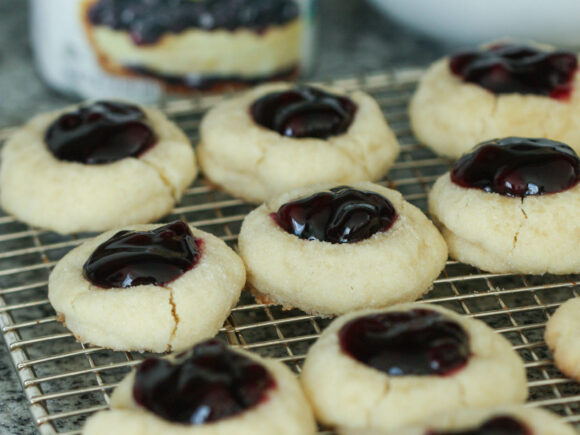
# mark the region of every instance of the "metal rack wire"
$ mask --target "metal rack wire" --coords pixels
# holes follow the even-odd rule
[[[76,342],[67,329],[57,322],[55,314],[47,299],[47,280],[51,269],[61,257],[91,234],[64,236],[30,227],[5,215],[0,215],[0,323],[5,341],[23,386],[35,422],[41,433],[78,434],[85,419],[92,413],[107,408],[111,391],[129,370],[147,355],[131,352],[116,352]],[[451,260],[425,300],[483,320],[507,337],[525,361],[530,389],[529,405],[547,407],[558,413],[566,420],[580,425],[580,385],[559,373],[543,340],[545,322],[561,302],[578,295],[580,276],[525,276],[506,274],[490,274]],[[331,82],[331,84],[350,90],[362,89],[376,97],[402,145],[402,155],[382,183],[401,191],[410,202],[425,210],[427,192],[434,180],[448,169],[449,162],[434,155],[417,144],[410,130],[407,115],[407,104],[422,70],[408,69]],[[330,321],[297,310],[285,311],[278,307],[256,304],[248,291],[243,296],[221,330],[220,336],[228,342],[286,362],[294,371],[299,372],[306,350]],[[166,221],[180,218],[219,236],[234,247],[243,218],[253,207],[205,184],[199,179],[187,192],[183,199]],[[208,97],[167,103],[163,108],[196,142],[199,122],[205,110],[224,97]],[[9,136],[10,130],[0,130],[0,143]]]

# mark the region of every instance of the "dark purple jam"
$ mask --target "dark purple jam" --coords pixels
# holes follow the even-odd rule
[[[532,435],[532,431],[522,423],[510,416],[498,416],[487,421],[477,428],[469,430],[453,431],[429,431],[426,435]]]
[[[346,97],[331,94],[316,88],[305,86],[297,86],[290,90],[270,93],[256,100],[250,108],[250,112],[255,122],[263,127],[277,132],[282,135],[294,138],[326,138],[343,134],[348,130],[354,118],[357,108],[355,103]]]
[[[436,311],[419,308],[403,312],[394,311],[358,317],[345,324],[339,331],[339,338],[342,351],[362,363],[392,376],[419,375],[437,375],[442,376],[451,375],[465,366],[471,354],[469,337],[466,331],[456,322]]]
[[[196,425],[213,422],[237,415],[266,401],[270,390],[276,388],[276,382],[264,366],[245,356],[231,350],[217,340],[209,340],[198,344],[190,351],[179,354],[174,362],[164,359],[149,358],[137,367],[133,391],[133,397],[138,404],[164,419],[175,423]]]
[[[129,157],[137,157],[155,145],[157,139],[150,125],[144,112],[136,106],[118,102],[99,101],[62,115],[49,127],[45,136],[45,142],[54,156],[60,160],[89,164],[102,164],[111,163]]]
[[[396,211],[390,201],[377,193],[357,190],[347,186],[334,187],[328,191],[318,193],[306,198],[287,203],[281,206],[277,212],[271,215],[277,224],[288,233],[295,235],[302,239],[323,241],[333,243],[354,243],[368,238],[378,232],[387,231],[393,224],[397,218]]]
[[[85,278],[95,285],[102,288],[124,288],[142,285],[151,285],[162,286],[178,278],[196,265],[200,258],[202,241],[194,238],[188,225],[180,220],[149,231],[120,231],[108,240],[97,247],[83,266],[83,271]]]
[[[260,33],[271,25],[283,25],[298,18],[299,8],[295,0],[167,0],[99,0],[88,10],[88,18],[92,25],[105,26],[117,30],[128,32],[136,45],[156,44],[166,33],[178,34],[189,29],[200,29],[210,31],[218,29],[233,31],[239,28],[248,28]]]
[[[477,146],[474,151],[461,157],[454,166],[451,172],[451,180],[457,185],[468,188],[475,188],[512,197],[521,197],[554,193],[569,189],[576,185],[580,179],[580,160],[574,151],[565,144],[547,139],[539,138],[535,139],[515,137],[510,137],[488,141]]]
[[[507,44],[498,44],[484,50],[459,53],[452,57],[450,61],[450,68],[453,74],[461,77],[464,81],[477,84],[486,89],[496,94],[514,93],[543,95],[562,100],[568,99],[573,88],[573,80],[577,67],[577,57],[573,52],[559,51],[546,52],[529,46]]]

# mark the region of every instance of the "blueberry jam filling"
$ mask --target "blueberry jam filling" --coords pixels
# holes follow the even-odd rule
[[[208,31],[219,29],[233,31],[239,28],[248,28],[260,33],[272,25],[283,25],[299,17],[299,8],[295,0],[167,0],[98,0],[88,11],[88,19],[91,24],[98,26],[106,26],[115,30],[128,32],[136,45],[156,44],[166,33],[178,34],[189,29],[200,29]]]
[[[542,138],[534,139],[515,137],[509,137],[485,142],[476,147],[474,151],[461,157],[454,166],[451,172],[451,180],[457,185],[468,188],[475,188],[512,197],[523,197],[531,195],[540,195],[560,192],[571,188],[577,184],[580,179],[580,160],[574,151],[568,146],[562,143]]]
[[[345,324],[339,331],[339,342],[343,352],[360,362],[392,376],[417,375],[451,375],[465,366],[471,354],[469,336],[460,325],[437,311],[421,308],[403,312],[394,311],[358,317]]]
[[[302,239],[323,241],[333,243],[354,243],[368,238],[378,232],[387,231],[393,224],[397,218],[396,211],[390,201],[377,193],[357,190],[346,186],[334,187],[328,191],[317,193],[309,197],[290,202],[281,206],[277,212],[270,214],[275,222],[288,233],[295,235]]]
[[[498,44],[481,51],[473,51],[460,53],[452,57],[450,61],[450,70],[466,82],[474,83],[496,94],[515,93],[541,95],[563,100],[568,99],[573,88],[573,80],[577,67],[577,58],[574,53],[562,51],[547,52],[528,46],[508,44]]]
[[[197,345],[190,351],[179,354],[174,361],[163,359],[149,358],[137,367],[133,391],[133,397],[138,404],[164,419],[175,423],[196,425],[213,422],[237,415],[268,400],[268,392],[276,387],[276,382],[264,366],[245,356],[228,349],[225,345],[216,340],[208,340]]]
[[[136,106],[118,102],[99,101],[62,115],[48,127],[45,137],[45,142],[51,152],[57,159],[61,160],[86,164],[102,164],[111,163],[129,157],[138,157],[156,144],[157,140],[144,112]]]
[[[477,428],[469,430],[453,431],[429,431],[426,435],[532,435],[532,431],[522,423],[515,419],[509,416],[498,416],[487,421]]]
[[[97,247],[83,266],[83,272],[86,279],[96,286],[107,289],[112,288],[124,288],[142,285],[151,285],[162,286],[178,278],[196,265],[200,258],[202,241],[194,238],[188,225],[180,220],[149,231],[120,231],[108,240]]]
[[[309,86],[297,86],[290,90],[270,93],[260,98],[253,103],[250,109],[250,113],[256,123],[268,129],[275,131],[284,136],[295,138],[319,138],[324,139],[345,133],[352,124],[357,108],[355,103],[346,97],[331,94]]]

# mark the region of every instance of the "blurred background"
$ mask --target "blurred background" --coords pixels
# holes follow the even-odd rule
[[[302,78],[317,80],[345,77],[409,66],[424,66],[442,55],[483,42],[507,36],[530,39],[571,47],[580,45],[580,28],[575,19],[580,13],[580,3],[575,0],[558,0],[550,3],[540,0],[482,1],[438,0],[294,0],[301,3],[305,27],[309,32],[307,44],[309,52],[313,47],[311,59],[305,61],[304,44],[301,56],[308,65],[303,71]],[[102,98],[103,82],[86,84],[80,93],[80,85],[59,72],[56,66],[66,62],[80,64],[75,58],[79,53],[67,53],[69,60],[53,55],[54,51],[67,42],[88,38],[80,23],[73,23],[78,29],[70,30],[70,18],[79,21],[78,5],[100,3],[94,0],[0,0],[0,127],[19,124],[34,114],[77,101],[82,97]],[[100,55],[89,33],[90,44],[85,41],[78,47],[65,47],[70,51],[86,51],[92,61]],[[47,86],[47,70],[52,70],[52,75],[62,82],[59,86]],[[84,73],[84,64],[77,67],[76,75]],[[33,48],[42,62],[34,61]],[[31,38],[31,30],[35,32],[37,38]],[[91,44],[95,53],[88,53]]]
[[[462,43],[444,43],[422,35],[378,13],[378,9],[365,0],[322,0],[318,3],[316,43],[318,47],[308,78],[321,79],[332,77],[344,77],[408,65],[424,65]],[[0,127],[21,123],[34,114],[67,104],[75,100],[52,90],[40,79],[33,60],[29,24],[30,3],[23,0],[0,0]],[[39,0],[48,4],[56,0]],[[77,0],[63,0],[72,3]]]

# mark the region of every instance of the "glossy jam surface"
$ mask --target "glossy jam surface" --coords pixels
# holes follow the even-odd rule
[[[88,11],[88,19],[93,25],[104,26],[129,33],[134,43],[138,45],[156,44],[166,33],[176,34],[195,28],[209,31],[219,29],[234,31],[239,28],[248,28],[258,32],[264,31],[268,26],[285,24],[299,17],[299,9],[295,0],[153,0],[98,0]]]
[[[366,239],[378,232],[388,231],[398,217],[392,203],[377,193],[357,190],[346,186],[340,186],[324,192],[317,193],[309,197],[284,204],[271,216],[279,226],[287,232],[297,236],[302,239],[323,241],[333,243],[352,243]]]
[[[334,95],[313,87],[305,86],[297,86],[292,89],[285,91],[269,93],[255,101],[250,108],[250,112],[255,122],[264,127],[285,136],[295,138],[320,138],[324,139],[345,133],[352,123],[357,109],[356,104],[347,97]]]
[[[200,258],[202,241],[194,238],[188,225],[180,220],[149,231],[121,231],[99,246],[91,255],[84,265],[83,270],[84,276],[93,284],[104,289],[133,287],[140,285],[153,285],[162,286],[178,278],[196,265]]]
[[[452,57],[450,61],[450,68],[453,74],[461,77],[464,81],[474,83],[496,94],[514,93],[542,95],[564,100],[569,98],[573,87],[573,80],[577,67],[577,56],[571,52],[558,51],[546,52],[528,46],[508,44],[498,44],[481,51],[463,52]]]
[[[471,354],[469,337],[466,331],[456,322],[436,311],[420,308],[402,312],[394,311],[358,317],[345,324],[339,331],[339,340],[342,351],[362,363],[392,376],[417,375],[451,375],[465,366]]]
[[[515,419],[509,416],[498,416],[487,421],[477,428],[469,430],[453,431],[429,431],[426,435],[532,435],[532,431],[522,423]]]
[[[225,345],[216,340],[209,340],[196,345],[191,351],[179,354],[173,362],[166,359],[149,358],[137,367],[133,391],[133,397],[138,404],[162,418],[171,422],[196,425],[218,421],[241,413],[268,400],[268,393],[276,387],[276,382],[264,366],[240,354],[228,349]]]
[[[45,142],[53,155],[60,160],[89,164],[102,164],[111,163],[129,157],[138,157],[156,144],[157,138],[150,125],[144,112],[136,106],[117,102],[99,101],[62,115],[48,127],[45,137]]]
[[[560,192],[574,187],[580,179],[580,160],[574,151],[565,144],[547,139],[534,139],[514,137],[510,137],[502,139],[483,142],[470,153],[465,155],[458,160],[451,171],[451,180],[457,185],[468,188],[475,188],[512,197],[523,197],[531,195],[540,195]]]

